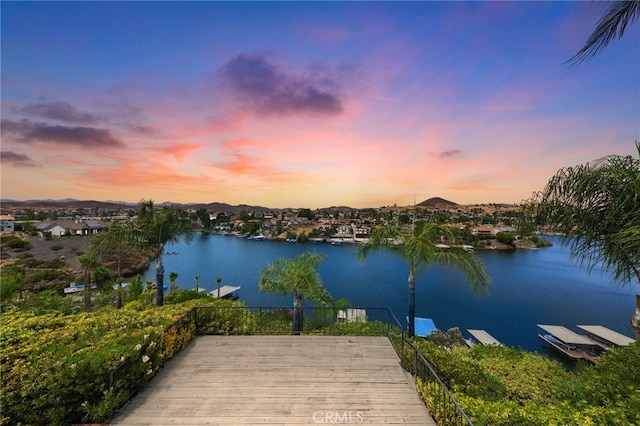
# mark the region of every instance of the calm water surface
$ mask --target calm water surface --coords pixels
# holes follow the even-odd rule
[[[439,329],[446,330],[457,325],[468,338],[466,330],[470,328],[485,329],[502,343],[535,351],[544,350],[537,338],[537,324],[562,325],[578,332],[576,325],[603,325],[633,338],[633,332],[629,320],[635,309],[635,294],[640,290],[637,285],[632,288],[618,288],[611,284],[611,277],[597,270],[590,275],[569,259],[568,250],[553,239],[554,246],[535,250],[519,250],[514,252],[478,251],[493,282],[487,295],[472,292],[460,272],[431,265],[419,274],[416,281],[416,315],[432,318]],[[320,276],[325,286],[335,299],[348,298],[356,307],[389,307],[399,319],[405,318],[408,302],[407,276],[409,268],[398,254],[383,252],[371,253],[364,262],[357,259],[355,245],[333,246],[329,244],[292,244],[281,242],[255,241],[229,236],[197,234],[190,245],[182,241],[166,247],[166,252],[177,251],[174,255],[163,255],[166,284],[169,272],[178,272],[177,284],[181,288],[195,288],[195,275],[200,275],[200,287],[212,290],[216,288],[216,277],[222,277],[222,285],[241,285],[240,296],[247,306],[290,306],[290,297],[278,297],[258,291],[258,277],[266,265],[280,257],[293,257],[305,251],[315,251],[328,255],[320,267]],[[152,264],[143,276],[145,280],[155,281]]]

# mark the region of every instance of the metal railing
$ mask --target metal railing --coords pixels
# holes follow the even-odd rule
[[[303,322],[300,332],[293,331],[293,309],[283,307],[234,307],[196,307],[168,327],[158,339],[157,345],[163,345],[167,333],[181,335],[180,348],[185,347],[189,340],[198,335],[282,335],[291,334],[314,335],[352,335],[387,336],[399,357],[403,368],[414,376],[421,387],[428,391],[422,394],[427,407],[438,424],[447,426],[452,425],[473,426],[473,424],[430,364],[407,336],[407,332],[389,308],[363,308],[311,307],[303,308]],[[123,388],[119,380],[131,372],[132,362],[128,359],[109,373],[109,389],[118,388],[129,393],[129,398],[138,391],[130,386]]]
[[[438,376],[433,367],[419,350],[415,347],[411,341],[406,338],[406,332],[402,331],[402,355],[399,354],[404,369],[409,372],[416,378],[417,386],[430,413],[439,425],[468,426],[473,426],[473,423],[451,393],[442,379]]]

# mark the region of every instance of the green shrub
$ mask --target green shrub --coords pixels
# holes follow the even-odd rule
[[[640,424],[640,368],[640,346],[636,343],[627,348],[620,348],[608,351],[600,359],[598,365],[581,368],[567,373],[561,364],[542,355],[514,348],[476,345],[471,348],[456,346],[445,348],[421,339],[416,339],[416,345],[434,367],[453,392],[456,399],[475,425],[507,426],[534,425],[619,425]],[[433,384],[418,382],[418,388],[427,405],[434,404],[433,395],[437,390]]]
[[[31,311],[12,309],[3,312],[0,324],[0,385],[2,389],[0,425],[24,424],[66,424],[90,422],[107,422],[113,411],[127,401],[130,389],[140,389],[164,364],[189,343],[195,334],[195,325],[189,316],[184,317],[194,306],[206,304],[206,301],[191,301],[186,303],[142,310],[106,308],[94,313],[77,313],[65,314],[54,310]],[[111,384],[109,379],[111,372],[119,372]],[[175,321],[182,321],[178,327]]]
[[[27,241],[23,240],[15,235],[10,235],[12,236],[2,238],[2,243],[7,245],[10,248],[14,250],[31,250],[31,244]]]

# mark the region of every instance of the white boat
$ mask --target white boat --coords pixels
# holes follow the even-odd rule
[[[537,324],[545,333],[539,333],[538,337],[552,347],[573,359],[582,359],[595,364],[599,358],[595,351],[599,344],[589,337],[584,335],[578,334],[562,326],[548,325]]]
[[[85,286],[84,284],[80,284],[70,283],[69,287],[64,288],[64,294],[72,294],[77,292],[81,292],[85,290]],[[92,286],[91,284],[91,289],[95,289],[97,288],[95,284],[93,284]]]

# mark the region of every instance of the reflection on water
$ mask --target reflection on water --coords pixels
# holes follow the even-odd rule
[[[484,329],[504,344],[539,351],[543,350],[537,338],[537,324],[563,325],[577,332],[576,325],[603,325],[633,338],[633,332],[629,320],[635,308],[634,294],[640,290],[637,285],[633,288],[618,288],[612,285],[610,277],[596,270],[589,276],[584,268],[579,268],[569,259],[568,250],[559,244],[538,250],[520,250],[513,252],[481,251],[477,253],[485,262],[492,284],[488,294],[474,294],[458,271],[431,266],[418,275],[416,283],[416,315],[433,319],[437,327],[444,330],[458,325],[465,335],[468,328]],[[179,272],[177,282],[180,288],[195,288],[195,275],[200,275],[200,286],[209,290],[216,288],[216,277],[222,277],[222,284],[241,286],[240,296],[247,306],[289,306],[291,299],[258,292],[258,277],[267,264],[280,257],[293,257],[305,251],[315,251],[328,255],[320,268],[320,274],[325,286],[335,299],[348,298],[357,307],[389,307],[398,318],[405,318],[408,301],[407,281],[408,269],[400,255],[385,252],[371,253],[365,261],[357,260],[355,245],[333,246],[329,244],[292,244],[283,242],[255,241],[229,236],[199,234],[190,244],[180,242],[166,247],[166,252],[178,252],[163,257],[166,274],[173,271]],[[153,263],[144,276],[146,280],[153,280]]]

